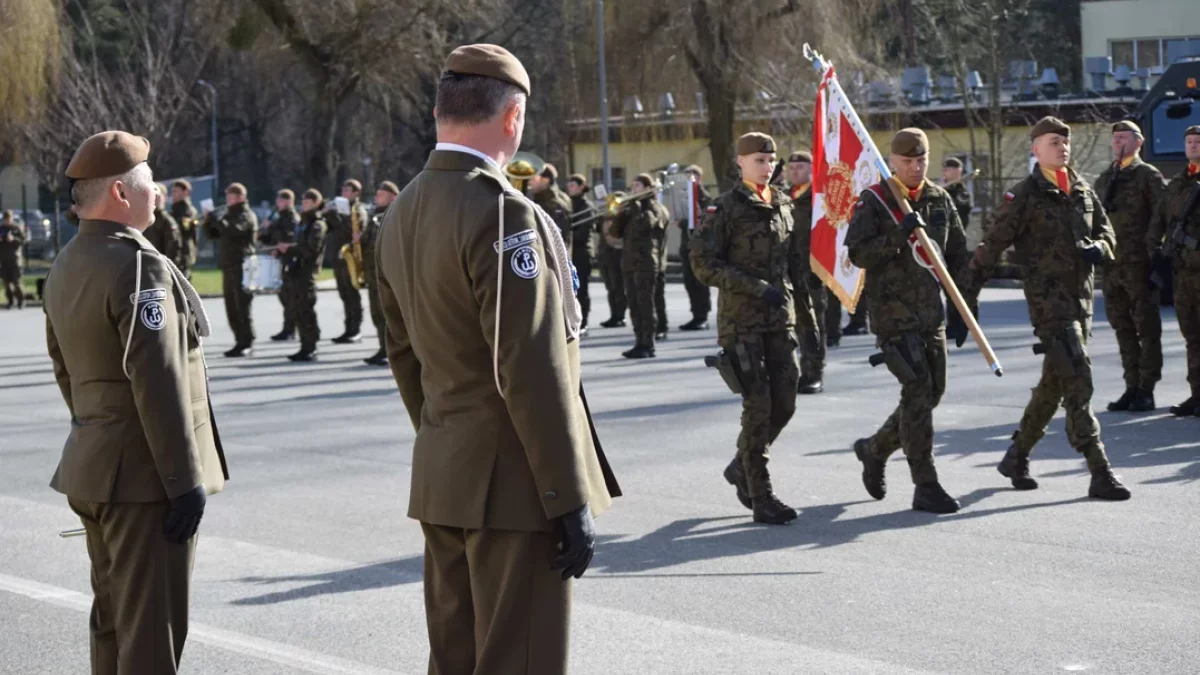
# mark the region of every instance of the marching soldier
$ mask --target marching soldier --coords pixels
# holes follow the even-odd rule
[[[658,278],[662,272],[665,255],[666,230],[670,218],[665,208],[659,203],[654,195],[623,204],[611,228],[612,235],[623,239],[623,265],[624,281],[636,342],[635,346],[622,354],[625,358],[640,359],[656,357],[655,342],[657,328],[655,295]],[[634,193],[648,191],[655,182],[648,174],[640,174],[631,182]]]
[[[815,317],[823,317],[827,310],[827,289],[818,275],[811,269],[811,248],[812,196],[811,190],[812,160],[811,152],[801,151],[792,153],[788,159],[789,192],[793,206],[794,234],[807,271],[805,275],[806,287]],[[817,394],[823,392],[823,373],[826,355],[826,344],[818,319],[799,336],[801,340],[801,374],[797,393],[806,394]]]
[[[204,223],[205,232],[208,239],[217,241],[218,261],[222,274],[223,294],[227,318],[235,338],[235,346],[223,354],[227,357],[242,357],[250,355],[255,338],[251,310],[253,294],[245,289],[243,282],[243,265],[247,257],[254,254],[254,243],[258,228],[257,216],[246,203],[246,189],[241,183],[233,183],[225,189],[227,207],[223,215],[218,216],[214,213],[207,214]]]
[[[3,213],[3,220],[0,224],[0,280],[4,285],[7,303],[6,308],[11,310],[15,304],[19,310],[24,308],[24,294],[22,286],[23,260],[22,253],[25,240],[25,234],[21,226],[15,222],[13,212],[6,209]]]
[[[680,258],[685,289],[688,295],[692,319],[678,328],[682,331],[700,331],[709,329],[708,317],[711,312],[711,288],[696,278],[689,255],[689,243],[692,233],[686,213],[684,217],[676,219],[681,232]],[[703,212],[712,201],[703,185],[703,169],[697,165],[690,165],[684,169],[684,173],[697,184],[699,195],[698,203],[695,208],[697,225]]]
[[[1147,237],[1151,258],[1157,262],[1165,255],[1169,258],[1174,272],[1175,306],[1180,329],[1186,341],[1187,379],[1192,393],[1185,401],[1170,408],[1171,413],[1177,416],[1200,415],[1200,124],[1186,128],[1184,139],[1188,166],[1170,181],[1155,211]]]
[[[228,476],[209,396],[201,342],[210,332],[202,301],[174,264],[153,248],[142,234],[152,223],[155,201],[148,140],[118,131],[106,131],[83,141],[65,171],[73,181],[72,196],[81,219],[78,234],[60,251],[46,280],[45,299],[47,345],[56,379],[73,422],[51,485],[81,519],[86,534],[93,591],[90,631],[92,673],[137,673],[176,674],[188,631],[191,578],[197,543],[196,534],[209,496],[221,491]]]
[[[377,366],[387,366],[386,337],[386,321],[380,304],[375,253],[378,230],[387,210],[400,192],[398,186],[390,181],[383,181],[377,190],[374,198],[375,209],[361,240],[363,249],[364,273],[367,283],[369,307],[372,320],[377,332],[379,343],[379,350],[372,356],[363,360],[365,364]]]
[[[595,221],[585,226],[576,226],[576,222],[589,216],[579,214],[590,214],[593,210],[586,197],[589,188],[585,177],[581,174],[572,174],[567,181],[567,192],[571,201],[572,243],[572,261],[577,271],[579,282],[577,296],[582,312],[582,330],[586,337],[590,308],[589,282],[593,266],[592,260],[596,253],[593,234],[596,229]]]
[[[348,179],[343,184],[341,190],[342,197],[350,202],[350,214],[341,214],[331,206],[325,215],[329,230],[326,245],[333,251],[333,267],[338,292],[343,304],[345,321],[343,334],[331,340],[337,344],[353,344],[361,342],[361,325],[363,318],[362,300],[359,289],[355,287],[346,263],[338,253],[345,244],[360,243],[362,231],[368,225],[368,217],[365,205],[360,202],[362,187],[361,183],[354,179]],[[356,235],[353,230],[356,223],[359,231]]]
[[[297,227],[299,223],[299,217],[295,209],[295,196],[293,191],[285,188],[277,192],[275,217],[271,221],[259,234],[258,239],[263,246],[276,248],[271,255],[280,259],[285,248],[280,245],[294,242]],[[295,308],[288,303],[294,294],[288,287],[292,282],[285,274],[279,292],[279,299],[283,308],[283,326],[281,332],[270,337],[272,341],[281,342],[293,340],[295,332]]]
[[[155,199],[154,220],[152,224],[142,235],[161,253],[169,260],[174,261],[178,260],[181,246],[181,235],[177,224],[173,217],[164,210],[165,194],[165,188],[161,183],[155,183]]]
[[[1093,311],[1094,266],[1114,260],[1115,237],[1099,198],[1068,165],[1070,157],[1070,127],[1055,117],[1045,117],[1031,129],[1032,152],[1038,162],[1031,175],[1007,192],[971,262],[972,277],[969,296],[974,298],[1005,250],[1014,245],[1019,258],[1027,261],[1024,289],[1032,325],[1040,342],[1034,352],[1044,354],[1043,371],[1011,444],[997,470],[1019,490],[1033,490],[1039,486],[1029,471],[1029,455],[1060,405],[1066,409],[1066,434],[1071,446],[1085,458],[1092,477],[1088,496],[1106,500],[1126,500],[1131,494],[1113,474],[1100,437],[1100,426],[1091,409],[1093,390],[1092,371],[1086,348]]]
[[[387,339],[390,364],[416,433],[409,516],[420,521],[425,538],[425,586],[431,674],[460,675],[475,673],[566,674],[572,579],[584,574],[595,547],[593,515],[606,509],[619,491],[600,449],[581,390],[578,339],[581,319],[574,296],[567,247],[553,221],[508,184],[501,167],[520,145],[529,80],[523,65],[504,49],[489,44],[459,47],[448,57],[436,91],[438,143],[422,172],[404,189],[383,220],[377,246],[381,301],[388,324]]]
[[[1103,289],[1106,314],[1117,340],[1124,374],[1125,392],[1106,407],[1111,411],[1145,412],[1155,409],[1153,392],[1162,372],[1162,328],[1159,293],[1151,284],[1150,256],[1144,244],[1154,210],[1161,200],[1165,185],[1162,175],[1157,168],[1140,160],[1139,152],[1144,140],[1139,127],[1131,121],[1121,121],[1112,126],[1112,145],[1115,157],[1113,164],[1101,173],[1094,186],[1095,195],[1099,195],[1116,237],[1116,260],[1104,267]]]
[[[968,231],[972,205],[972,201],[970,193],[964,180],[964,167],[962,161],[955,157],[949,157],[944,161],[942,170],[943,188],[951,197],[956,207],[964,232]]]
[[[613,235],[611,230],[615,220],[605,213],[600,220],[601,236],[599,240],[598,260],[601,276],[605,286],[608,304],[610,309],[610,317],[599,325],[603,328],[622,328],[626,326],[627,299],[623,273],[624,260],[623,240]]]
[[[918,128],[901,129],[892,140],[889,161],[896,173],[890,180],[902,189],[912,211],[904,216],[889,185],[878,183],[862,193],[849,223],[845,239],[851,261],[866,272],[870,309],[871,325],[888,368],[901,384],[900,404],[873,436],[855,441],[854,452],[863,465],[863,481],[868,493],[877,500],[886,496],[885,463],[894,452],[903,448],[914,486],[912,509],[937,513],[954,513],[961,505],[940,485],[933,457],[933,412],[945,391],[947,336],[961,347],[967,336],[966,326],[951,305],[950,321],[946,322],[941,285],[931,272],[919,264],[910,243],[915,241],[914,229],[922,228],[941,251],[951,275],[962,281],[969,263],[965,235],[954,203],[947,192],[926,179],[929,145],[926,134]]]
[[[856,312],[849,314],[849,320],[846,326],[840,329],[839,334],[839,342],[841,335],[867,335],[870,331],[868,325],[869,309],[870,303],[868,297],[870,283],[864,289],[859,299]],[[837,315],[840,320],[841,308],[839,303]]]
[[[570,215],[572,211],[571,199],[557,187],[558,173],[556,167],[550,163],[546,163],[541,173],[531,178],[529,185],[530,198],[545,210],[560,229],[560,233],[566,243],[571,246],[573,239],[570,227]]]
[[[317,296],[316,285],[324,258],[327,227],[323,217],[324,200],[321,194],[313,188],[303,192],[301,204],[302,210],[293,241],[280,244],[284,273],[284,288],[282,292],[287,293],[286,306],[291,310],[300,340],[300,351],[287,357],[294,362],[315,362],[320,333],[315,307]]]
[[[768,469],[769,449],[794,414],[799,376],[794,329],[813,330],[815,322],[807,289],[808,259],[799,250],[789,198],[767,185],[775,165],[776,144],[768,134],[750,133],[739,138],[735,151],[743,183],[717,197],[707,208],[703,224],[689,242],[692,266],[698,280],[719,289],[717,321],[722,375],[733,390],[743,396],[743,412],[736,456],[724,471],[724,478],[735,487],[738,500],[753,512],[754,522],[782,525],[796,519],[796,512],[774,494]]]
[[[180,179],[173,182],[171,189],[171,204],[170,211],[180,230],[181,244],[178,257],[175,261],[187,279],[191,280],[191,275],[197,259],[198,245],[198,226],[197,211],[190,200],[191,186],[188,181]]]

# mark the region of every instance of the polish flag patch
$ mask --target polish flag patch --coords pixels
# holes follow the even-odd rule
[[[1005,200],[1010,202],[1014,200],[1015,199],[1015,195],[1014,193],[1010,191],[1011,192],[1006,192],[1004,196]]]

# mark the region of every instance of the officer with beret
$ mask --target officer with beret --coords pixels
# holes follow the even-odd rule
[[[972,201],[970,193],[964,180],[964,169],[963,162],[955,157],[950,157],[944,160],[942,170],[943,188],[951,197],[955,203],[964,232],[968,230],[972,206]]]
[[[258,236],[259,243],[273,249],[272,257],[281,258],[286,247],[280,245],[295,242],[296,229],[299,223],[299,216],[295,209],[295,195],[293,191],[285,188],[278,191],[276,198],[276,210],[266,227],[262,229]],[[283,310],[283,327],[279,333],[271,336],[271,341],[284,342],[294,339],[295,327],[294,309],[289,304],[289,299],[294,296],[294,291],[288,287],[291,281],[285,274],[278,294]]]
[[[244,287],[243,266],[248,256],[254,255],[254,242],[258,232],[258,220],[254,211],[250,209],[246,201],[247,193],[245,186],[239,183],[232,183],[225,190],[226,208],[220,216],[215,211],[207,214],[204,223],[205,234],[209,239],[217,241],[218,261],[222,274],[223,293],[227,319],[235,338],[235,345],[224,353],[225,357],[244,357],[250,355],[255,337],[251,311],[251,305],[254,295]]]
[[[187,180],[179,179],[172,183],[170,191],[170,213],[180,229],[181,244],[177,259],[175,261],[187,279],[191,279],[192,270],[196,263],[198,247],[198,231],[199,221],[197,217],[198,213],[191,201],[191,194],[192,186]]]
[[[160,183],[156,183],[154,217],[154,223],[142,233],[149,242],[168,259],[174,261],[178,260],[181,246],[181,237],[177,223],[171,215],[164,210],[165,194],[165,187]]]
[[[65,170],[80,221],[78,234],[57,255],[46,282],[47,345],[57,383],[73,421],[51,487],[67,496],[68,503],[81,519],[86,533],[94,597],[90,625],[92,673],[176,674],[188,629],[191,573],[195,557],[197,530],[209,496],[221,490],[228,476],[210,403],[201,340],[209,334],[209,323],[198,295],[175,265],[142,236],[153,220],[155,186],[147,162],[149,141],[122,131],[106,131],[84,140]]]
[[[279,244],[279,250],[282,258],[284,279],[284,291],[287,296],[286,305],[291,311],[300,341],[300,350],[287,358],[294,362],[311,362],[317,360],[316,352],[320,337],[319,325],[315,309],[317,298],[317,283],[325,253],[327,226],[323,217],[325,203],[319,191],[310,188],[303,193],[301,203],[302,211],[292,241]]]
[[[388,359],[415,431],[409,515],[420,521],[425,538],[425,586],[431,673],[461,675],[476,673],[566,673],[572,578],[581,576],[589,565],[595,546],[593,515],[606,509],[619,491],[598,444],[580,384],[580,311],[575,299],[567,245],[550,216],[510,185],[501,169],[520,146],[530,81],[523,64],[501,47],[481,44],[458,47],[447,59],[436,91],[437,144],[424,169],[408,184],[383,218],[376,250],[381,301],[387,322]]]
[[[1100,435],[1100,426],[1090,407],[1093,393],[1092,369],[1086,346],[1093,314],[1095,266],[1113,261],[1116,240],[1100,199],[1069,165],[1071,127],[1051,115],[1037,122],[1031,130],[1032,152],[1038,163],[1030,175],[1006,193],[971,261],[971,279],[964,296],[975,297],[1005,250],[1014,245],[1018,258],[1027,261],[1024,291],[1034,332],[1040,342],[1033,351],[1044,355],[1041,377],[1025,410],[1012,442],[997,470],[1019,490],[1035,490],[1039,485],[1029,472],[1029,456],[1060,405],[1066,410],[1066,435],[1072,447],[1085,458],[1092,477],[1088,497],[1108,500],[1129,500],[1130,492],[1112,472]]]
[[[349,202],[349,214],[339,213],[330,201],[324,217],[329,227],[327,246],[333,253],[333,268],[338,292],[344,307],[344,332],[332,340],[335,344],[355,344],[361,342],[361,325],[363,318],[362,297],[351,276],[347,264],[339,253],[346,244],[361,243],[361,238],[369,220],[366,207],[360,200],[363,185],[356,179],[347,179],[341,187],[341,196]]]
[[[393,181],[385,181],[379,185],[374,198],[374,212],[371,217],[361,239],[371,319],[376,329],[379,343],[379,350],[372,356],[363,360],[366,364],[376,366],[387,366],[386,337],[386,321],[380,305],[375,250],[379,227],[387,210],[401,191]]]
[[[571,248],[572,262],[576,269],[579,282],[579,288],[576,295],[582,311],[582,332],[586,336],[591,303],[589,289],[590,278],[593,268],[593,259],[596,255],[594,234],[597,230],[598,221],[592,220],[586,225],[573,227],[570,237],[572,241]],[[586,178],[581,174],[576,173],[569,177],[567,183],[567,193],[571,202],[571,221],[574,225],[588,217],[580,214],[591,214],[593,210],[586,196],[589,189]]]
[[[24,295],[22,285],[22,251],[26,239],[25,234],[21,226],[15,222],[14,215],[11,210],[5,210],[0,225],[0,280],[3,284],[7,298],[7,309],[12,309],[15,304],[19,310],[24,308]]]
[[[817,394],[823,392],[823,373],[826,355],[826,344],[820,324],[827,310],[827,288],[819,276],[812,270],[811,252],[812,195],[811,188],[812,166],[812,154],[806,151],[797,151],[789,155],[787,165],[789,192],[792,201],[797,245],[808,269],[805,275],[806,287],[817,322],[800,334],[801,352],[801,375],[798,387],[799,394]]]

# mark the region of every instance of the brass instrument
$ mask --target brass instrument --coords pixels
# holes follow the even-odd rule
[[[514,187],[524,193],[529,180],[542,172],[545,166],[545,161],[533,153],[518,150],[504,167],[504,173]]]
[[[351,284],[356,290],[362,288],[366,283],[361,241],[352,240],[350,243],[344,244],[339,251],[339,255],[346,265]],[[362,226],[359,222],[359,210],[351,204],[350,215],[352,236],[357,235],[357,239],[361,239]]]
[[[942,187],[947,187],[978,177],[980,173],[980,169],[974,169],[970,174],[965,174],[961,177],[953,181],[948,182],[943,184]]]
[[[604,208],[593,207],[590,211],[580,212],[572,216],[571,227],[578,227],[598,219],[616,217],[628,204],[656,196],[660,190],[653,187],[644,191],[628,194],[618,192],[608,194],[604,199]]]

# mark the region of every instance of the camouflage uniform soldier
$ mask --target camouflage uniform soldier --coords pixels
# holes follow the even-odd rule
[[[570,248],[573,242],[570,224],[570,216],[572,212],[572,204],[570,198],[557,187],[558,172],[554,165],[546,163],[541,173],[530,178],[530,199],[543,208],[558,227],[565,243]]]
[[[1169,256],[1174,272],[1175,294],[1175,306],[1180,328],[1186,343],[1187,376],[1191,394],[1183,403],[1171,407],[1172,414],[1179,416],[1200,415],[1200,151],[1200,125],[1194,125],[1185,130],[1185,153],[1190,164],[1172,179],[1155,211],[1147,237],[1147,243],[1156,267],[1161,269],[1164,255]]]
[[[321,193],[314,189],[309,189],[302,196],[302,211],[293,242],[280,244],[280,250],[283,260],[286,291],[288,295],[287,306],[291,309],[299,335],[301,345],[300,351],[287,357],[294,362],[306,362],[315,361],[320,332],[315,309],[317,297],[316,283],[320,273],[325,250],[327,226],[322,216],[324,203]]]
[[[653,358],[655,354],[656,309],[654,296],[657,278],[661,271],[665,254],[666,232],[669,222],[669,213],[653,196],[623,205],[611,228],[612,235],[623,238],[623,263],[624,285],[629,303],[636,343],[633,348],[623,353],[624,358],[636,359]],[[631,182],[634,193],[649,190],[654,181],[648,174],[640,174]]]
[[[811,249],[812,195],[811,191],[812,157],[809,152],[793,152],[788,159],[788,175],[795,227],[793,236],[797,238],[797,245],[804,260],[806,286],[815,316],[823,317],[827,310],[827,290],[821,279],[811,270]],[[805,330],[801,336],[801,376],[798,386],[798,394],[817,394],[823,392],[823,372],[826,356],[826,343],[818,320],[813,325],[811,330]]]
[[[370,313],[379,341],[379,350],[372,356],[363,360],[365,364],[377,366],[387,366],[386,337],[386,322],[380,301],[377,274],[376,243],[379,227],[388,208],[400,192],[398,186],[390,181],[383,181],[375,194],[375,210],[361,239]]]
[[[7,298],[7,309],[12,309],[15,303],[18,309],[24,309],[24,294],[22,286],[22,251],[25,240],[25,235],[21,226],[14,221],[14,215],[10,209],[3,212],[3,220],[0,224],[0,280],[3,284]]]
[[[956,207],[964,232],[968,231],[972,205],[972,201],[970,193],[963,179],[963,161],[951,156],[944,161],[942,170],[943,182],[943,188],[951,197]]]
[[[162,254],[172,261],[178,260],[181,246],[181,237],[178,226],[174,218],[163,209],[165,198],[165,189],[163,185],[156,183],[154,220],[150,227],[143,232],[144,237]]]
[[[282,244],[295,242],[295,233],[300,220],[295,208],[295,193],[289,189],[282,189],[276,195],[276,212],[271,220],[259,233],[257,240],[266,247],[277,247],[271,254],[277,258],[282,258],[282,254],[278,247]],[[294,310],[289,304],[292,293],[289,287],[293,282],[284,274],[278,294],[283,310],[283,327],[279,334],[271,336],[271,340],[278,342],[289,341],[294,338]]]
[[[900,404],[873,437],[856,441],[853,449],[863,465],[863,482],[870,496],[882,500],[886,494],[885,469],[887,459],[897,450],[903,448],[915,486],[911,508],[936,513],[955,513],[960,504],[941,487],[933,460],[933,412],[945,391],[947,336],[961,346],[966,337],[966,327],[955,311],[945,328],[941,284],[918,261],[910,245],[916,228],[921,227],[942,252],[949,272],[957,279],[963,279],[968,263],[965,235],[953,200],[946,191],[926,180],[929,141],[921,129],[910,128],[899,131],[892,140],[890,162],[896,173],[890,180],[903,190],[913,212],[903,216],[890,187],[884,182],[863,192],[851,218],[845,239],[851,261],[866,272],[872,327],[888,368],[901,384]]]
[[[1024,289],[1034,332],[1040,342],[1034,352],[1044,354],[1042,374],[1007,452],[997,469],[1019,490],[1037,489],[1037,483],[1029,473],[1029,455],[1060,405],[1066,409],[1066,433],[1071,446],[1085,458],[1092,475],[1088,496],[1108,500],[1128,500],[1130,493],[1113,474],[1100,437],[1100,426],[1091,409],[1093,390],[1091,364],[1085,349],[1093,312],[1094,266],[1113,260],[1116,240],[1098,196],[1067,165],[1070,158],[1070,128],[1061,120],[1046,116],[1031,129],[1032,151],[1038,163],[1031,175],[1013,187],[995,213],[983,241],[971,262],[972,277],[968,295],[974,298],[1007,247],[1015,246],[1018,257],[1027,262]]]
[[[204,224],[206,235],[217,242],[219,264],[222,272],[223,293],[227,318],[235,337],[235,346],[225,353],[225,357],[242,357],[250,354],[255,337],[252,319],[251,306],[254,295],[243,286],[243,264],[248,256],[253,254],[253,244],[259,228],[256,213],[246,204],[246,189],[241,183],[234,183],[227,187],[225,193],[228,206],[224,214],[218,217],[213,212],[207,215]]]
[[[1093,187],[1099,196],[1116,235],[1116,261],[1106,266],[1104,273],[1104,293],[1106,314],[1118,342],[1126,388],[1119,399],[1108,404],[1108,410],[1141,412],[1153,410],[1155,406],[1153,391],[1162,371],[1162,326],[1158,291],[1150,283],[1150,257],[1144,244],[1154,210],[1160,201],[1165,187],[1163,177],[1157,168],[1141,161],[1138,155],[1144,137],[1134,122],[1122,121],[1112,126],[1112,146],[1117,160],[1101,174]]]
[[[171,189],[171,203],[170,212],[179,227],[181,244],[176,263],[187,279],[191,279],[192,270],[196,263],[198,247],[198,230],[199,222],[197,216],[197,211],[190,200],[191,186],[188,181],[180,179],[173,182]]]
[[[711,311],[711,289],[697,279],[691,266],[689,251],[689,241],[692,234],[686,214],[672,214],[683,218],[677,218],[681,232],[681,240],[680,255],[684,286],[689,298],[692,320],[678,327],[682,331],[697,331],[709,329],[708,317]],[[697,165],[690,165],[683,170],[698,186],[699,194],[696,217],[697,225],[703,211],[712,201],[702,184],[703,170]]]
[[[774,167],[776,146],[771,136],[750,132],[737,141],[737,161],[744,183],[718,197],[707,209],[703,223],[690,240],[691,263],[698,280],[719,289],[717,320],[722,374],[733,390],[744,397],[741,430],[737,444],[737,455],[724,471],[725,479],[736,488],[738,500],[753,511],[754,521],[780,525],[795,519],[797,512],[775,496],[768,471],[769,449],[794,414],[799,370],[795,352],[797,345],[794,330],[798,320],[802,329],[813,330],[815,321],[806,287],[807,260],[798,247],[789,199],[767,185]]]

